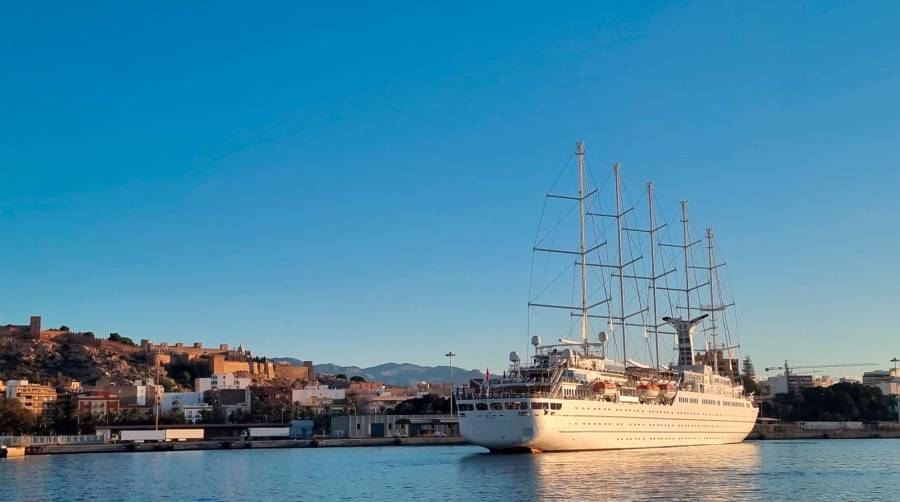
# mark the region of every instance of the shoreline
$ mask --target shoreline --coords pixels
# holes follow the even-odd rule
[[[179,451],[220,450],[268,449],[281,448],[358,447],[389,446],[411,446],[462,445],[469,444],[461,437],[448,437],[444,438],[383,438],[297,440],[291,439],[269,440],[214,440],[192,441],[174,441],[162,443],[108,443],[76,445],[72,444],[29,446],[25,448],[25,456],[38,455],[75,454],[92,453],[113,453]]]
[[[374,438],[299,440],[286,439],[272,440],[228,440],[178,441],[163,443],[113,443],[70,445],[51,445],[31,446],[24,448],[24,453],[11,458],[35,455],[64,455],[98,453],[113,453],[226,450],[268,449],[287,448],[324,448],[398,446],[446,446],[469,445],[463,437],[447,437],[445,438]],[[744,441],[810,440],[831,439],[900,439],[900,431],[874,433],[865,431],[817,431],[811,432],[751,433]]]
[[[797,440],[820,439],[896,439],[900,438],[900,431],[881,431],[877,432],[862,430],[826,430],[824,431],[806,431],[776,432],[752,432],[745,440],[759,441],[776,440]]]

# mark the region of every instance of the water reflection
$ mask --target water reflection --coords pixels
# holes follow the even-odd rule
[[[482,452],[472,453],[462,457],[459,463],[460,467],[459,479],[468,480],[478,480],[478,483],[466,483],[465,492],[471,491],[471,501],[489,497],[494,501],[498,496],[505,500],[532,500],[542,496],[541,483],[546,481],[541,479],[536,455],[527,454],[499,455],[490,454],[485,450]]]
[[[91,502],[181,500],[239,501],[404,500],[426,501],[635,500],[898,500],[896,489],[900,484],[900,440],[858,440],[773,441],[749,442],[736,445],[523,455],[491,455],[478,447],[396,447],[247,450],[39,456],[0,461],[0,501],[86,500]]]
[[[760,448],[756,442],[731,445],[628,450],[507,455],[472,454],[462,458],[461,467],[463,478],[483,480],[486,485],[502,480],[511,495],[519,498],[551,500],[739,500],[760,498],[762,492],[752,473],[759,472],[761,464]],[[496,492],[491,488],[482,485],[472,496]]]

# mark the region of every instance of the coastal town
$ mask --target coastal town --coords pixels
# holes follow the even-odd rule
[[[458,420],[451,409],[449,375],[446,381],[398,385],[372,381],[360,376],[317,373],[313,361],[256,357],[244,345],[207,347],[200,343],[133,341],[116,333],[102,339],[89,332],[71,332],[67,327],[43,329],[39,316],[33,316],[28,324],[0,326],[0,347],[16,357],[0,360],[0,445],[29,447],[38,454],[53,446],[64,450],[67,443],[137,443],[213,439],[250,441],[256,439],[360,439],[459,438]],[[782,373],[759,379],[749,357],[740,369],[737,359],[729,362],[762,411],[753,437],[795,437],[881,434],[896,435],[900,377],[896,368],[865,371],[861,380],[804,374],[801,367],[765,368]],[[68,352],[33,355],[54,346]],[[483,380],[475,378],[464,385],[479,386]],[[84,351],[96,357],[85,361]]]
[[[88,438],[108,442],[123,438],[122,431],[160,430],[191,426],[201,430],[217,424],[217,434],[248,439],[254,437],[301,437],[372,438],[443,437],[459,435],[450,410],[450,385],[446,382],[393,385],[342,374],[317,374],[312,361],[277,360],[255,357],[246,347],[223,344],[208,348],[198,341],[190,344],[142,340],[138,343],[117,334],[98,339],[93,333],[78,333],[63,329],[41,329],[41,317],[33,316],[29,324],[0,326],[0,346],[11,348],[17,360],[28,357],[22,345],[44,347],[48,344],[65,347],[70,353],[54,354],[37,364],[0,363],[0,436],[7,435],[0,443],[12,443],[10,436],[58,437],[52,442],[60,444],[68,440],[84,442]],[[67,357],[77,361],[84,350],[96,354],[96,361],[71,367],[70,374],[35,371],[37,366],[52,368],[52,362],[66,363]],[[97,378],[76,378],[86,370],[100,370]],[[37,377],[27,378],[21,373],[30,372]],[[418,419],[402,421],[407,414]]]

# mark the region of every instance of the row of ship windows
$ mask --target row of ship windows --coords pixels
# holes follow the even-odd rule
[[[656,423],[642,423],[634,424],[605,422],[569,422],[568,425],[607,426],[626,426],[643,427],[648,426],[665,427],[688,428],[694,427],[697,428],[726,428],[726,425],[720,425],[704,424],[700,425],[682,424]]]
[[[709,399],[703,399],[688,397],[679,397],[678,401],[682,403],[693,404],[716,405],[716,406],[721,405],[733,407],[751,407],[750,403],[742,402],[721,401]]]
[[[531,402],[529,407],[529,402],[516,402],[498,403],[476,403],[475,405],[464,403],[458,405],[458,411],[470,411],[477,410],[484,411],[488,409],[498,411],[505,409],[510,410],[525,410],[529,409],[538,410],[560,410],[562,407],[562,403]]]
[[[609,410],[597,407],[577,407],[576,405],[575,410],[596,411],[603,411],[609,413],[623,413],[630,414],[628,416],[635,411],[643,413],[663,414],[672,415],[706,416],[723,416],[722,414],[712,413],[698,413],[663,410],[659,410],[639,408],[630,409],[625,411],[614,409]],[[685,399],[692,399],[690,398],[682,398]]]
[[[637,440],[641,441],[650,440],[682,440],[685,438],[667,437],[632,437],[617,437],[616,440],[618,441],[622,441]],[[720,440],[724,438],[720,437],[705,437],[693,438],[690,439],[699,439],[716,440]]]
[[[649,413],[658,413],[672,415],[691,416],[716,417],[725,416],[729,416],[716,413],[704,413],[684,412],[662,411],[649,411]],[[637,416],[628,414],[630,415],[625,415],[626,417],[637,418],[642,418]],[[574,415],[577,416],[594,416],[592,415]]]
[[[458,405],[458,411],[471,411],[476,410],[485,411],[489,409],[495,411],[499,411],[504,409],[511,410],[560,410],[563,403],[532,402],[515,402],[499,403],[495,402],[493,403],[477,403],[474,405],[466,403],[462,403]],[[645,411],[651,413],[678,415],[709,416],[720,416],[720,414],[704,413],[677,412],[665,410],[645,410],[641,409],[638,411]],[[699,404],[697,398],[680,397],[681,402]],[[576,407],[573,409],[582,410],[608,411],[598,407]],[[730,403],[726,401],[720,403],[729,406],[745,406],[750,407],[749,403]],[[704,404],[716,404],[716,401],[706,400],[702,400]]]

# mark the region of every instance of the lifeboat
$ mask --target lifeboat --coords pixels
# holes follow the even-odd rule
[[[653,383],[642,382],[637,385],[636,388],[639,397],[643,399],[654,399],[658,397],[661,390],[659,386]]]
[[[610,399],[614,399],[618,394],[618,388],[616,382],[602,381],[598,380],[593,383],[592,388],[593,392],[605,398]]]

